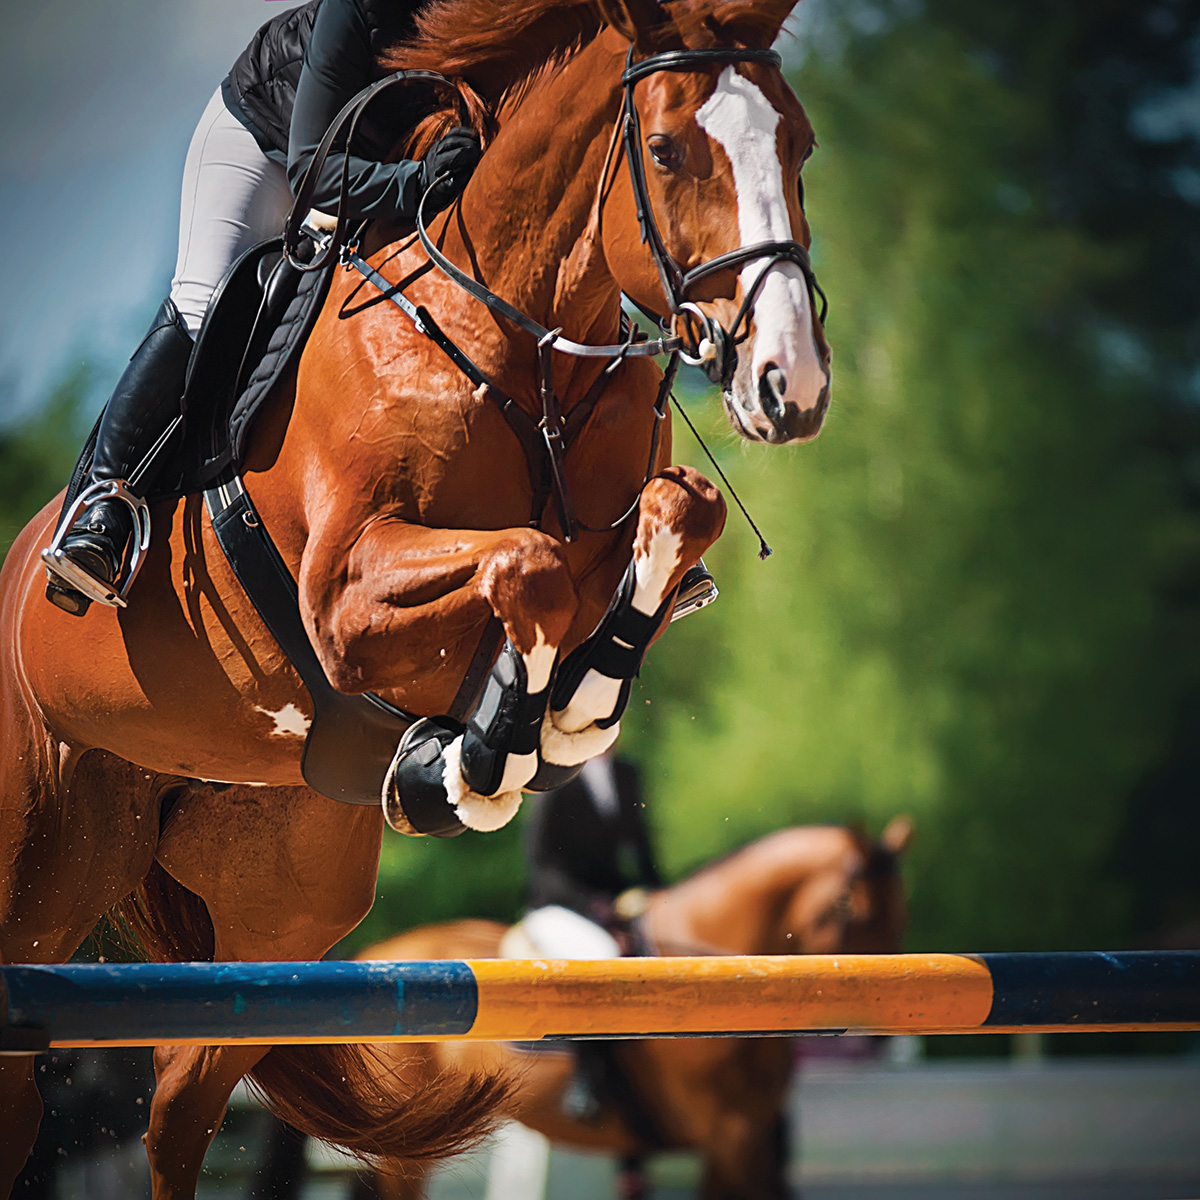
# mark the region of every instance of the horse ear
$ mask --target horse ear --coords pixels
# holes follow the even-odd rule
[[[602,20],[626,38],[639,50],[649,50],[654,48],[656,31],[667,21],[668,17],[659,0],[595,0],[595,6]]]
[[[911,817],[902,815],[892,819],[884,829],[879,840],[882,847],[894,856],[900,855],[909,845],[915,830],[915,823]]]
[[[712,16],[723,30],[749,45],[765,46],[773,43],[778,36],[785,22],[797,4],[799,0],[727,0],[724,4],[718,4]],[[764,34],[770,34],[764,39]]]

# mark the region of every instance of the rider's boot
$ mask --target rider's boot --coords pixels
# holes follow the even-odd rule
[[[106,407],[98,429],[89,478],[84,488],[96,491],[57,546],[43,553],[48,579],[46,594],[50,601],[70,614],[84,616],[93,600],[115,605],[129,538],[134,529],[136,508],[153,480],[153,466],[147,471],[138,470],[178,412],[193,342],[171,298],[164,300],[146,337],[134,353]]]

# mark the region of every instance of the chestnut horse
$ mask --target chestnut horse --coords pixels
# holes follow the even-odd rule
[[[609,1044],[652,1129],[638,1128],[627,1112],[607,1104],[585,1118],[565,1112],[564,1098],[575,1073],[575,1059],[564,1048],[527,1051],[500,1043],[389,1044],[383,1062],[396,1073],[388,1079],[399,1093],[448,1072],[504,1069],[517,1083],[503,1111],[558,1144],[637,1158],[657,1150],[695,1150],[703,1160],[702,1200],[786,1200],[786,1111],[795,1052],[789,1038],[758,1039],[671,1039]],[[897,860],[911,837],[911,821],[896,817],[875,843],[854,828],[809,826],[776,832],[705,868],[678,885],[651,895],[639,929],[652,952],[667,954],[897,953],[902,949],[907,907]],[[505,927],[486,921],[461,921],[418,929],[373,946],[358,957],[385,960],[497,957]],[[424,1195],[425,1170],[409,1167],[400,1175],[378,1174],[375,1184],[383,1200],[415,1200]]]
[[[772,444],[815,437],[828,404],[828,349],[815,307],[798,179],[814,135],[768,48],[793,2],[736,0],[440,0],[396,61],[450,77],[489,136],[482,163],[458,203],[432,223],[425,243],[385,231],[368,262],[430,315],[492,385],[478,385],[358,273],[338,271],[298,368],[253,428],[241,477],[295,582],[303,625],[330,684],[344,693],[372,692],[415,715],[447,714],[489,623],[498,621],[507,639],[491,672],[502,703],[473,711],[457,741],[435,744],[449,802],[462,823],[486,830],[504,822],[545,760],[569,768],[609,745],[645,645],[662,631],[678,581],[723,528],[721,495],[693,469],[674,465],[656,364],[632,345],[597,358],[579,349],[621,343],[621,293],[649,311],[675,315],[675,343],[719,374],[732,423],[747,439]],[[151,548],[125,608],[96,607],[81,621],[44,602],[39,551],[49,540],[59,502],[46,507],[14,542],[0,578],[0,961],[63,962],[116,904],[153,958],[317,959],[361,920],[373,901],[384,814],[330,800],[305,785],[301,758],[313,701],[224,559],[199,496],[155,507]],[[382,1103],[359,1048],[162,1047],[146,1142],[156,1200],[189,1198],[232,1089],[244,1074],[305,1113],[306,1131],[364,1153],[416,1158],[446,1154],[472,1138],[504,1089],[487,1079],[429,1088],[400,1113]],[[8,1193],[34,1139],[41,1111],[31,1059],[0,1058],[0,1197]],[[555,476],[554,502],[534,513],[537,489],[515,426],[543,434]],[[564,421],[607,381],[566,452],[556,421],[539,427],[546,373]],[[455,266],[549,333],[541,352],[527,329],[446,276]],[[393,824],[413,832],[396,788],[384,795]]]

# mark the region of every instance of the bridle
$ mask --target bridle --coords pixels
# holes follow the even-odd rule
[[[416,228],[424,250],[439,269],[458,286],[536,338],[540,346],[575,356],[618,358],[634,355],[678,354],[686,364],[703,367],[712,381],[727,387],[736,361],[732,349],[747,338],[754,303],[770,270],[781,262],[792,262],[800,268],[810,290],[822,299],[820,319],[824,325],[828,301],[815,276],[807,249],[796,240],[766,241],[741,247],[685,271],[667,249],[651,208],[641,143],[641,123],[633,92],[637,81],[664,70],[689,70],[699,66],[751,62],[780,67],[782,58],[773,50],[738,48],[681,49],[660,53],[635,62],[631,45],[621,79],[624,91],[618,122],[622,152],[627,161],[641,235],[655,263],[670,312],[670,318],[642,309],[664,331],[680,317],[698,321],[703,332],[692,347],[677,333],[646,342],[593,346],[576,343],[530,319],[462,270],[442,254],[430,236],[424,218],[425,194],[418,209]],[[732,328],[727,332],[687,297],[693,285],[714,274],[759,258],[768,260],[744,298]]]
[[[645,341],[621,313],[621,343],[584,345],[540,324],[455,265],[441,252],[428,231],[424,208],[440,179],[433,182],[419,203],[415,223],[417,235],[432,264],[451,281],[497,314],[536,338],[542,412],[537,428],[548,465],[546,482],[554,495],[565,540],[573,541],[579,530],[609,533],[631,517],[653,472],[670,392],[680,361],[702,367],[712,382],[728,387],[736,365],[736,347],[747,338],[754,304],[769,272],[780,263],[792,262],[802,271],[810,293],[822,297],[821,322],[825,323],[827,300],[815,277],[806,248],[795,240],[769,241],[743,246],[685,271],[668,251],[651,208],[641,145],[641,125],[633,90],[639,80],[663,70],[688,70],[715,64],[760,63],[779,68],[781,57],[772,50],[725,48],[671,50],[635,62],[631,45],[622,75],[623,97],[613,141],[627,162],[643,242],[648,246],[660,278],[670,314],[666,318],[642,308],[663,334]],[[630,506],[608,525],[592,527],[577,518],[566,480],[565,453],[616,368],[628,357],[660,356],[670,355],[654,406],[655,421],[645,476]],[[518,407],[438,328],[426,310],[417,308],[359,255],[356,238],[343,246],[346,225],[343,218],[349,171],[343,171],[337,232],[323,243],[318,259],[305,264],[296,250],[315,180],[336,138],[350,125],[347,149],[364,108],[378,93],[394,85],[418,81],[453,87],[449,80],[430,72],[400,72],[371,86],[348,103],[330,127],[302,183],[284,234],[285,253],[299,270],[313,270],[336,252],[402,310],[420,332],[432,338],[473,382],[486,388],[518,435],[533,468],[528,431],[519,427]],[[692,286],[716,273],[754,260],[767,260],[746,295],[729,332],[688,298]],[[553,352],[609,361],[588,394],[564,421],[553,382]],[[701,332],[690,341],[675,329],[680,323],[690,334],[694,322]],[[602,198],[612,158],[612,148],[599,185]]]
[[[781,262],[792,262],[802,271],[811,295],[819,295],[823,304],[819,318],[824,325],[828,304],[815,276],[807,249],[796,240],[768,241],[743,246],[685,271],[669,252],[656,222],[650,202],[643,155],[640,116],[633,97],[637,81],[664,70],[686,70],[714,64],[760,63],[777,68],[782,64],[779,54],[772,50],[721,48],[667,51],[635,62],[631,45],[623,74],[624,98],[621,117],[623,140],[643,243],[647,244],[657,269],[670,310],[672,327],[680,319],[697,322],[702,332],[689,351],[680,338],[680,350],[684,363],[702,367],[712,382],[728,387],[736,362],[736,346],[747,339],[754,304],[770,270]],[[746,294],[729,332],[688,298],[691,288],[698,282],[724,270],[760,259],[768,260]],[[662,326],[667,323],[656,314],[646,313]]]

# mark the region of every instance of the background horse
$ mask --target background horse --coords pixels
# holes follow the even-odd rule
[[[547,371],[530,334],[443,279],[411,237],[382,230],[370,264],[427,310],[496,387],[478,386],[361,277],[338,271],[299,368],[252,430],[242,479],[297,586],[303,625],[329,682],[344,693],[369,692],[420,716],[446,714],[491,621],[507,638],[493,676],[529,728],[499,727],[475,706],[444,777],[462,821],[486,829],[507,820],[551,743],[560,765],[583,761],[612,741],[636,663],[576,671],[565,694],[546,701],[560,659],[585,642],[609,607],[637,630],[641,650],[661,629],[678,581],[723,528],[724,506],[716,489],[692,469],[672,466],[669,419],[656,412],[660,373],[648,356],[551,358],[549,382],[567,422],[603,375],[608,383],[566,453],[554,458],[558,503],[542,505],[515,427],[537,430]],[[155,507],[151,550],[125,609],[94,608],[82,622],[45,603],[38,551],[49,542],[59,502],[46,507],[14,542],[0,579],[0,960],[62,962],[114,904],[155,959],[319,959],[371,907],[384,820],[378,809],[340,805],[305,787],[300,763],[313,702],[222,556],[199,496]],[[438,70],[458,81],[490,136],[484,159],[460,201],[430,227],[441,252],[539,324],[581,343],[620,343],[620,293],[664,313],[684,303],[674,275],[643,246],[632,168],[673,269],[716,264],[685,296],[694,357],[710,361],[721,342],[725,407],[742,436],[768,444],[814,437],[828,405],[828,350],[801,262],[809,237],[796,184],[814,134],[776,64],[763,57],[792,1],[682,0],[666,11],[652,1],[450,0],[429,10],[403,64]],[[379,1092],[358,1048],[159,1047],[147,1143],[156,1200],[190,1197],[233,1086],[247,1072],[308,1131],[359,1152],[416,1158],[446,1154],[472,1138],[503,1089],[487,1079],[428,1088],[400,1110]],[[33,1142],[41,1109],[30,1060],[0,1060],[0,1195],[7,1193]],[[686,49],[708,53],[623,83],[630,52],[635,60]],[[749,262],[734,253],[747,242],[788,246],[787,256]],[[638,122],[623,154],[621,113],[632,102]],[[579,532],[571,540],[562,500],[569,489]]]
[[[600,1048],[599,1110],[586,1116],[571,1116],[564,1101],[579,1066],[573,1052],[541,1048],[533,1053],[501,1043],[391,1044],[381,1048],[397,1096],[451,1072],[502,1070],[517,1081],[503,1111],[556,1143],[629,1157],[665,1150],[693,1150],[703,1157],[703,1200],[784,1200],[788,1195],[786,1105],[794,1066],[794,1046],[788,1038],[712,1039],[699,1038],[580,1044],[585,1068]],[[894,953],[901,951],[907,910],[897,860],[909,841],[911,822],[896,817],[876,843],[852,827],[798,827],[774,833],[709,866],[675,886],[652,894],[638,930],[654,954]],[[361,959],[497,958],[505,928],[491,921],[457,921],[418,929],[367,949]],[[424,1195],[425,1171],[409,1169],[402,1175],[377,1175],[376,1186],[383,1200],[415,1200]],[[610,1101],[603,1082],[616,1066],[620,1093],[633,1093],[633,1107]]]

